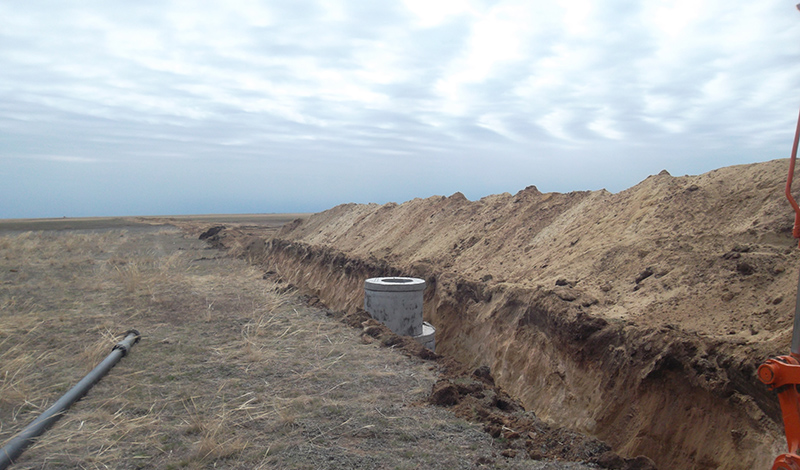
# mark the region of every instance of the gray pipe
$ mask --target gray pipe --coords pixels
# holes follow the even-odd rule
[[[85,395],[91,387],[104,377],[108,372],[121,358],[125,356],[132,347],[140,338],[139,332],[133,329],[126,332],[125,338],[114,346],[110,354],[77,384],[5,445],[0,451],[0,470],[4,470],[18,458],[31,443],[34,439],[42,434],[59,419],[60,419],[69,407]]]

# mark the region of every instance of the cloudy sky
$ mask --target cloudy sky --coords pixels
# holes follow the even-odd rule
[[[0,218],[167,214],[320,211],[344,202],[395,202],[462,191],[470,200],[535,185],[544,192],[601,189],[618,192],[665,168],[674,175],[695,174],[730,165],[788,157],[800,100],[800,16],[791,0],[648,0],[287,0],[161,1],[29,0],[0,2]]]

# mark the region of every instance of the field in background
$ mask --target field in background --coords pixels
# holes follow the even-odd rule
[[[162,225],[166,224],[207,226],[214,224],[231,224],[270,229],[278,228],[284,224],[298,218],[305,218],[311,214],[302,213],[287,213],[283,214],[214,214],[162,216],[122,217],[50,218],[32,219],[0,219],[0,234],[29,231],[58,230],[77,230],[82,231],[119,229],[124,230],[136,230],[147,224]]]
[[[0,446],[12,437],[102,360],[124,331],[136,327],[143,335],[142,341],[51,430],[23,455],[16,468],[470,468],[485,464],[501,468],[588,468],[577,464],[551,463],[500,458],[501,443],[446,410],[423,404],[438,374],[434,364],[360,341],[359,332],[304,304],[243,261],[231,258],[155,219],[111,219],[68,219],[44,221],[0,221]],[[181,221],[190,224],[229,223],[221,216]],[[244,220],[237,216],[239,224],[277,224],[276,217]]]

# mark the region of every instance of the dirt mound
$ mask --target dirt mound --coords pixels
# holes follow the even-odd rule
[[[662,468],[752,468],[768,465],[782,445],[777,399],[752,374],[759,363],[771,355],[785,353],[789,345],[800,252],[791,236],[793,215],[782,194],[788,162],[780,160],[720,169],[698,176],[673,177],[665,171],[615,195],[605,191],[542,193],[532,186],[514,194],[500,194],[469,202],[462,194],[381,205],[342,205],[285,226],[275,237],[240,242],[250,259],[260,259],[291,282],[308,289],[332,307],[352,311],[363,304],[363,279],[374,276],[411,275],[427,279],[425,318],[437,327],[437,351],[460,359],[471,367],[489,366],[499,384],[541,418],[604,438],[624,456],[648,455]]]
[[[543,194],[532,186],[515,194],[493,195],[471,203],[462,194],[413,200],[400,205],[342,205],[316,215],[302,224],[286,226],[278,237],[335,249],[351,257],[383,260],[399,267],[414,265],[455,273],[465,279],[493,284],[555,287],[560,280],[562,295],[597,303],[592,313],[608,318],[625,318],[650,327],[677,323],[685,330],[711,335],[738,335],[747,341],[771,339],[785,333],[788,305],[780,305],[791,291],[792,277],[797,258],[791,235],[792,213],[781,192],[788,163],[779,161],[725,168],[698,176],[673,177],[664,172],[616,195],[603,191]]]

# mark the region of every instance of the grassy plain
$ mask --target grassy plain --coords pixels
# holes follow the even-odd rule
[[[81,222],[71,220],[68,227],[39,222],[26,227],[22,221],[0,221],[0,446],[13,436],[100,362],[126,329],[137,328],[143,338],[117,366],[20,458],[14,469],[53,468],[290,468],[472,468],[486,464],[500,468],[587,468],[577,465],[500,458],[498,443],[475,425],[454,417],[449,411],[423,403],[438,375],[434,364],[360,341],[359,332],[305,304],[250,264],[213,249],[162,220],[114,219],[106,226],[94,219]],[[194,224],[219,223],[225,220],[193,220]]]

